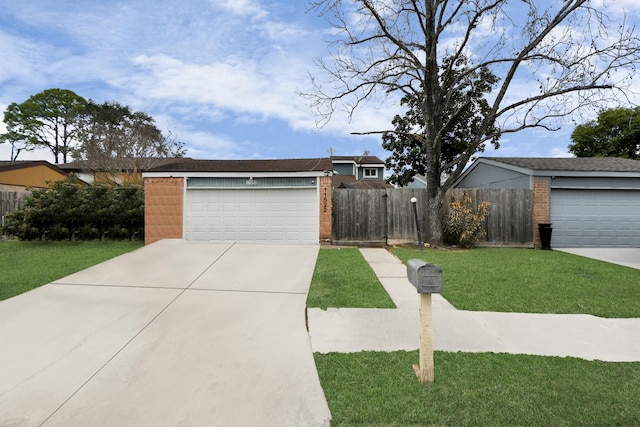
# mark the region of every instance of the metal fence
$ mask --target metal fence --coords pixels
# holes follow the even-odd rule
[[[349,245],[377,245],[411,243],[417,241],[417,231],[410,198],[417,197],[418,219],[423,237],[427,234],[426,189],[390,189],[382,190],[360,189],[333,189],[333,243]],[[533,247],[533,199],[531,190],[475,189],[455,189],[450,192],[458,196],[465,192],[469,192],[475,209],[480,201],[489,201],[491,205],[484,227],[487,239],[481,245]],[[445,198],[445,205],[449,200],[449,194]]]

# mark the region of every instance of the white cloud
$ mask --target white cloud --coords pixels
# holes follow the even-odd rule
[[[640,15],[640,3],[636,0],[593,0],[592,5],[596,10],[602,11],[606,13],[611,13],[620,16],[631,14],[632,15]]]
[[[286,118],[295,112],[295,102],[286,101],[277,77],[257,68],[257,63],[230,58],[225,61],[203,65],[185,62],[164,55],[150,56],[143,55],[134,59],[134,63],[139,66],[143,72],[136,75],[129,84],[139,97],[172,102],[187,102],[214,105],[219,108],[230,110],[238,114],[248,114],[266,117],[277,117]],[[294,97],[295,87],[290,87],[290,99]]]
[[[219,7],[236,15],[245,16],[250,15],[256,18],[264,18],[269,14],[262,6],[259,1],[251,0],[211,0],[212,5]]]

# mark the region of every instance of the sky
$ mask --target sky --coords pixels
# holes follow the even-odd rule
[[[350,120],[343,114],[336,114],[328,124],[319,129],[309,104],[296,91],[311,91],[310,74],[319,73],[314,60],[327,54],[326,36],[330,26],[303,0],[131,0],[89,1],[61,0],[5,1],[0,9],[0,110],[4,111],[11,102],[23,102],[30,96],[50,88],[70,89],[83,97],[98,102],[115,101],[151,115],[163,131],[184,142],[188,157],[200,159],[276,159],[325,157],[330,155],[360,155],[366,152],[384,159],[391,154],[382,149],[379,135],[358,136],[351,133],[388,128],[397,107],[384,101],[368,103]],[[489,149],[482,155],[508,157],[569,157],[567,148],[574,126],[570,122],[559,131],[530,130],[502,137],[499,151]],[[635,0],[598,1],[595,5],[606,3],[621,17],[623,8],[629,20],[640,18],[640,3]],[[53,161],[53,156],[45,149],[19,155],[19,160],[39,159]],[[0,143],[0,160],[10,159],[10,145]],[[0,123],[0,133],[5,131],[4,123]]]

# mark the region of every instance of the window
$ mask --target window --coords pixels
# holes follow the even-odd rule
[[[367,178],[377,178],[378,176],[378,169],[376,168],[364,168],[364,177]]]

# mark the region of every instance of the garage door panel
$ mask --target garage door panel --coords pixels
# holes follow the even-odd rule
[[[316,188],[288,188],[284,189],[200,189],[187,191],[185,213],[185,239],[190,240],[214,240],[258,242],[262,241],[279,242],[317,243],[319,231],[319,210],[317,192]]]
[[[551,189],[551,220],[553,224],[552,247],[640,247],[640,191],[624,190],[577,190]]]

